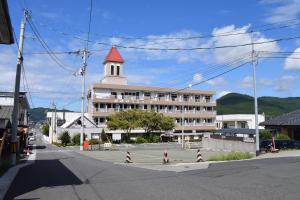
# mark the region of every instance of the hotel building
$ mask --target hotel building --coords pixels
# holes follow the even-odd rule
[[[174,133],[181,133],[182,127],[185,133],[198,133],[209,132],[216,129],[216,110],[215,112],[216,104],[213,98],[215,92],[211,91],[190,89],[180,90],[172,88],[168,88],[128,85],[127,83],[127,79],[124,75],[124,61],[117,49],[113,46],[103,62],[104,68],[104,76],[100,83],[93,84],[89,90],[88,99],[88,112],[96,124],[101,127],[105,127],[105,123],[110,115],[116,112],[124,111],[130,109],[138,109],[148,111],[155,111],[174,118],[176,125]],[[183,113],[181,112],[183,107]]]

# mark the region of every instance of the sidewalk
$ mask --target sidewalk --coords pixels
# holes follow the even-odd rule
[[[272,158],[289,157],[295,157],[300,156],[300,150],[282,150],[277,153],[263,153],[257,157],[252,158],[255,159],[259,159]]]
[[[15,166],[10,168],[5,172],[0,179],[0,200],[3,199],[12,182],[21,168],[22,168],[29,165],[34,164],[36,157],[36,150],[35,146],[37,145],[33,145],[33,148],[31,153],[28,157],[27,161],[25,163],[19,164]]]

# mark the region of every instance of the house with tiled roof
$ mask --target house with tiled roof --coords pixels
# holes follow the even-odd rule
[[[287,135],[292,139],[296,140],[300,140],[300,109],[284,114],[270,119],[264,122],[260,123],[261,126],[265,126],[266,129],[271,129],[278,130],[276,131]]]

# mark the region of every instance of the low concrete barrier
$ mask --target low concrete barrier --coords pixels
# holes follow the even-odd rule
[[[250,152],[255,152],[255,143],[251,143],[239,141],[226,140],[220,139],[207,138],[203,138],[202,141],[202,147],[205,149],[216,151],[231,151]]]

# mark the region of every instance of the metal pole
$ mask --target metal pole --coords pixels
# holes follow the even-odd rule
[[[51,128],[49,136],[49,141],[51,145],[52,143],[53,139],[52,141],[53,136],[54,122],[54,113],[52,109],[51,116],[51,124],[50,128]],[[54,102],[52,102],[52,108],[54,106]]]
[[[14,100],[12,118],[12,126],[11,145],[11,155],[10,157],[11,161],[11,165],[16,165],[17,142],[17,132],[19,108],[19,96],[20,84],[21,72],[21,68],[23,61],[23,52],[24,36],[26,20],[28,14],[27,10],[24,10],[24,14],[21,22],[19,44],[17,65],[16,70],[16,75],[14,93]]]
[[[251,32],[252,54],[251,52],[252,58],[253,76],[253,83],[254,99],[255,117],[255,126],[256,144],[256,156],[260,155],[259,154],[259,137],[258,120],[258,105],[257,100],[256,83],[256,70],[257,60],[255,56],[255,53],[253,41],[253,36]]]
[[[183,111],[184,113],[183,107],[184,109],[183,104],[183,98],[182,98],[181,113],[181,130],[182,136],[181,134],[182,144],[182,149],[184,149],[184,126],[183,128],[184,124],[184,115]]]
[[[81,115],[81,126],[80,143],[80,149],[82,152],[83,148],[83,144],[84,130],[84,113],[85,97],[85,72],[87,64],[86,59],[87,61],[87,49],[84,49],[83,54],[83,65],[81,69],[82,81],[82,98]]]
[[[54,127],[54,131],[53,131],[56,138],[57,136],[57,114],[56,109],[56,105],[54,102],[54,125],[53,123]],[[53,143],[53,135],[52,137],[52,139],[51,143]],[[56,143],[57,141],[57,139],[54,140]]]

